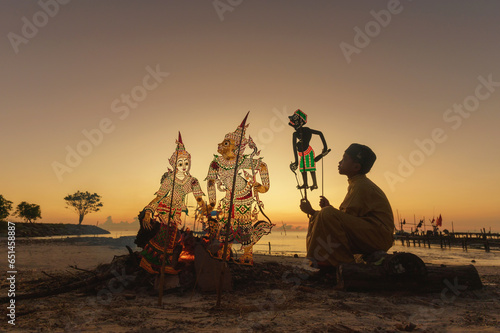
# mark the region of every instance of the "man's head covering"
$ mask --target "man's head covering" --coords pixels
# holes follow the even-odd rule
[[[355,143],[353,143],[346,149],[345,153],[349,155],[355,161],[361,164],[361,168],[360,173],[364,174],[368,173],[371,169],[376,159],[376,155],[368,146]]]

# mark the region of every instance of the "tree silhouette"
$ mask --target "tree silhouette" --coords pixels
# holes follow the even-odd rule
[[[31,204],[24,201],[18,205],[14,214],[19,217],[23,218],[30,223],[34,222],[36,219],[41,218],[41,213],[40,206],[35,204]]]
[[[69,208],[73,208],[79,215],[79,225],[81,224],[85,215],[92,212],[98,212],[103,205],[101,202],[101,197],[96,193],[91,194],[88,191],[84,192],[77,191],[77,192],[71,195],[67,195],[64,199]]]
[[[10,211],[12,208],[12,202],[8,200],[6,200],[1,194],[0,197],[0,220],[2,220],[9,216],[10,215]]]

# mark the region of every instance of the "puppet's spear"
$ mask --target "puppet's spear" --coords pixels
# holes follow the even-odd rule
[[[231,222],[231,217],[233,209],[233,203],[235,190],[236,180],[238,169],[238,164],[242,142],[244,137],[246,120],[250,111],[248,111],[245,117],[240,126],[242,129],[238,146],[233,177],[232,188],[230,195],[230,203],[227,220],[225,228],[225,238],[223,250],[223,265],[221,269],[220,277],[218,286],[217,291],[217,300],[216,307],[220,307],[222,289],[223,287],[224,275],[226,267],[228,244],[229,235]]]
[[[173,201],[175,188],[175,184],[177,168],[177,164],[179,148],[179,144],[182,143],[182,140],[180,132],[179,133],[176,148],[176,157],[174,166],[173,178],[172,182],[171,195],[170,207],[167,224],[166,233],[166,242],[163,251],[163,256],[161,268],[160,279],[159,291],[158,306],[162,306],[163,288],[164,288],[165,274],[164,270],[165,270],[167,252],[169,243],[170,243],[169,236],[170,228],[170,224],[172,216],[173,207]],[[177,213],[174,210],[173,214]]]

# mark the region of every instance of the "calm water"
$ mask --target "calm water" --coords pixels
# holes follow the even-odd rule
[[[441,249],[439,245],[431,245],[431,248],[417,247],[410,246],[410,247],[403,246],[399,243],[395,243],[393,247],[387,253],[391,253],[395,251],[402,252],[409,252],[421,257],[426,263],[453,264],[471,264],[473,259],[476,265],[489,265],[500,266],[500,252],[494,250],[488,253],[483,250],[477,249],[470,249],[466,252],[460,247],[456,247]],[[271,254],[293,255],[297,254],[302,257],[306,255],[305,241],[306,237],[306,232],[287,232],[286,236],[280,232],[275,232],[263,237],[258,244],[254,246],[254,253],[269,253],[269,241],[271,244]]]
[[[436,244],[431,245],[431,249],[422,247],[409,247],[403,246],[397,241],[395,245],[387,252],[391,253],[395,251],[402,252],[410,252],[422,258],[426,262],[430,263],[455,264],[471,264],[473,259],[476,265],[491,265],[500,266],[500,253],[497,249],[489,253],[479,249],[469,249],[467,252],[458,247],[442,249]],[[269,254],[269,242],[271,245],[271,254],[278,255],[292,256],[296,254],[303,258],[306,254],[305,242],[306,232],[287,232],[286,236],[283,232],[277,231],[263,237],[254,247],[254,253],[258,253]],[[97,235],[94,237],[109,237],[116,238],[136,235],[137,231],[113,231],[109,234],[103,235]],[[56,236],[52,237],[38,237],[41,238],[48,238],[59,239],[69,237],[80,237],[78,236]],[[82,235],[82,237],[92,237],[95,235]],[[235,246],[236,250],[240,246]]]

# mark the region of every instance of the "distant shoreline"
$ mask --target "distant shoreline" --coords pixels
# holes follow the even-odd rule
[[[15,222],[15,237],[42,237],[59,236],[82,235],[110,234],[110,232],[99,227],[92,225],[65,224],[61,223],[35,223]],[[7,237],[7,230],[8,222],[4,221],[0,221],[0,237]]]

